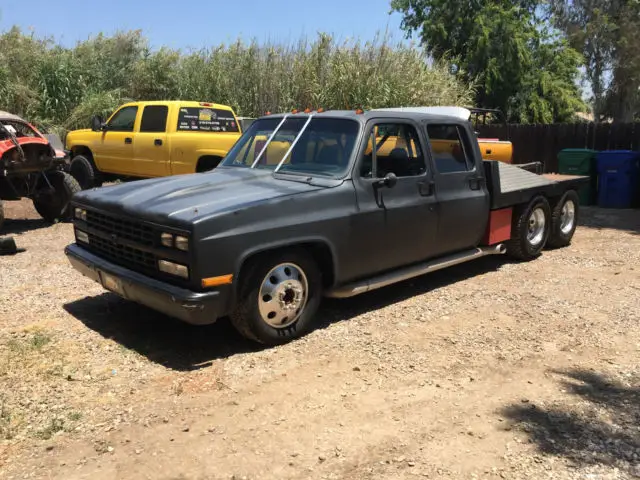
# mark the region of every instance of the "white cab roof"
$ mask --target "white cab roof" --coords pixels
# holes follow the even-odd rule
[[[469,120],[471,113],[471,111],[463,107],[451,106],[433,106],[429,107],[425,106],[423,107],[397,107],[373,109],[373,111],[386,111],[409,112],[421,113],[445,116],[449,116],[465,120]]]

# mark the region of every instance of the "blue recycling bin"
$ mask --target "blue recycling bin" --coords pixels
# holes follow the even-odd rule
[[[637,204],[640,172],[640,152],[625,150],[616,150],[614,151],[602,151],[597,154],[598,188],[598,206],[605,208],[631,208]]]

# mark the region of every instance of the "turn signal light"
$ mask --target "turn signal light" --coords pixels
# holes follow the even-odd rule
[[[226,275],[215,277],[206,278],[202,279],[202,287],[207,288],[219,286],[224,285],[231,284],[233,280],[233,274],[228,274],[230,275]]]

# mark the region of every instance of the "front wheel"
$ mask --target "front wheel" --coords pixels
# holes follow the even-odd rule
[[[240,294],[237,309],[229,316],[233,325],[246,338],[268,345],[282,344],[304,335],[310,330],[322,296],[322,282],[320,270],[314,260],[302,250],[290,252],[280,252],[270,257],[263,256],[247,269],[246,279],[241,279]]]
[[[550,221],[551,215],[549,202],[544,196],[539,196],[532,199],[528,204],[522,205],[514,209],[514,216],[512,226],[512,235],[510,240],[506,243],[508,256],[518,260],[527,261],[535,258],[540,255],[547,242],[550,231]]]
[[[76,155],[72,160],[70,165],[69,172],[76,180],[83,190],[89,189],[95,187],[100,187],[102,184],[102,179],[92,159],[81,155]]]
[[[58,171],[42,173],[47,178],[41,180],[40,190],[33,199],[33,203],[36,210],[41,217],[48,222],[52,223],[59,220],[63,221],[71,218],[71,214],[70,201],[74,194],[81,191],[81,187],[73,177],[65,172]]]

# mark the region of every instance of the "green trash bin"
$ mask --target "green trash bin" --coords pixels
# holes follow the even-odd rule
[[[591,182],[580,189],[579,196],[581,205],[594,205],[597,200],[597,187],[598,181],[596,163],[596,157],[597,151],[589,149],[564,149],[558,153],[558,173],[562,174],[573,175],[590,176]]]

